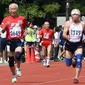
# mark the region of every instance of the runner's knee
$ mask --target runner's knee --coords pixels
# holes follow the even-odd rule
[[[76,68],[82,68],[82,54],[78,54],[74,57],[76,57]]]
[[[15,52],[15,59],[18,61],[20,61],[22,53],[20,52]]]
[[[9,57],[9,67],[13,67],[14,65],[14,57]]]
[[[70,58],[66,58],[66,66],[69,66],[67,67],[71,66],[72,62],[72,59]]]
[[[41,54],[44,58],[46,55],[42,53]]]

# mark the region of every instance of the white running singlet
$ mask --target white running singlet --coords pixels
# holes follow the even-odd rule
[[[81,40],[82,35],[83,31],[83,27],[81,23],[77,24],[74,25],[72,22],[69,28],[69,32],[70,40],[68,41],[73,42],[80,42]]]

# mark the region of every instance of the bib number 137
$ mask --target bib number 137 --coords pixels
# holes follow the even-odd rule
[[[49,34],[45,33],[44,36],[44,38],[49,39]]]

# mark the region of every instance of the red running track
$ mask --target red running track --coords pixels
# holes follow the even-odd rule
[[[42,63],[36,63],[28,64],[30,63],[25,63],[21,65],[22,75],[22,77],[18,77],[17,79],[17,83],[13,83],[11,82],[11,78],[12,76],[8,66],[0,66],[0,85],[74,85],[73,82],[73,81],[75,74],[75,69],[71,67],[68,68],[66,67],[64,62],[51,62],[51,67],[47,68],[42,65]],[[85,85],[85,62],[83,62],[83,67],[80,77],[80,83],[77,85]]]

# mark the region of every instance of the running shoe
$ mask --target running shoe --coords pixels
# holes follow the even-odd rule
[[[2,64],[3,63],[2,56],[0,59],[0,64]]]
[[[46,66],[46,63],[43,63],[43,66]]]
[[[46,65],[46,67],[50,67],[50,65]]]
[[[16,83],[17,81],[16,77],[13,77],[12,80],[13,83]]]
[[[6,65],[8,63],[5,59],[4,62]]]
[[[78,84],[79,82],[79,81],[76,77],[73,81],[74,84]]]

